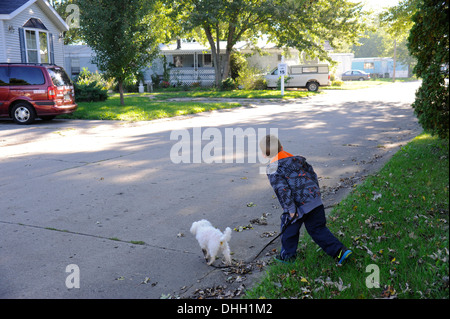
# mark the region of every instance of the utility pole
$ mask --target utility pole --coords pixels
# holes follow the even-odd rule
[[[395,82],[396,78],[396,42],[397,42],[395,38],[394,41],[394,49],[393,66],[393,82]]]
[[[281,76],[281,95],[283,98],[284,94],[284,71]],[[282,55],[281,59],[281,63],[285,64],[284,63],[284,55]]]

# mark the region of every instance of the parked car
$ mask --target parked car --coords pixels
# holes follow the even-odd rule
[[[317,91],[319,88],[319,86],[326,86],[330,85],[330,79],[329,68],[328,64],[314,64],[310,65],[292,65],[287,67],[287,75],[284,77],[289,79],[285,84],[285,88],[306,88],[310,91]],[[265,76],[268,88],[276,88],[280,77],[278,74],[278,68],[276,68],[269,73],[269,74]]]
[[[16,124],[32,124],[37,117],[43,120],[52,120],[56,115],[73,113],[77,107],[75,100],[74,89],[73,84],[63,68],[55,65],[46,64],[26,63],[15,64],[11,63],[0,63],[0,117],[5,117],[12,118]]]
[[[370,78],[370,74],[360,70],[351,70],[342,74],[341,78],[343,81],[350,80],[360,80],[358,81],[369,80]]]

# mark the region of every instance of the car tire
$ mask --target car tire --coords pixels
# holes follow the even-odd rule
[[[362,81],[366,80],[362,77],[358,79],[360,80],[358,81]]]
[[[14,121],[16,123],[20,125],[28,125],[33,123],[36,117],[36,113],[32,105],[29,104],[25,102],[20,102],[13,107],[12,112],[11,114]]]
[[[318,91],[319,87],[319,84],[316,82],[311,82],[307,83],[306,87],[308,90],[309,91],[314,92]]]

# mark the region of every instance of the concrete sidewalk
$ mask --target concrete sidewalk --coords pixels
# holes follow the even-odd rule
[[[279,216],[282,212],[265,175],[259,173],[261,163],[204,163],[174,164],[169,157],[176,140],[170,140],[171,131],[187,129],[192,139],[194,128],[218,128],[223,135],[226,128],[277,129],[286,151],[307,157],[319,176],[325,203],[330,206],[337,201],[366,175],[379,169],[396,150],[420,132],[420,128],[410,106],[418,83],[397,83],[376,88],[353,91],[335,91],[291,103],[276,104],[269,102],[255,106],[205,113],[176,119],[132,123],[124,122],[55,120],[51,122],[37,122],[32,126],[18,126],[9,121],[0,120],[0,298],[159,298],[166,295],[189,297],[199,288],[226,286],[223,290],[231,293],[251,285],[255,277],[246,274],[226,273],[205,264],[201,250],[189,230],[193,221],[205,218],[222,230],[226,227],[238,228],[267,213],[267,225],[254,225],[253,229],[232,233],[230,244],[234,260],[249,260],[271,239],[260,235],[266,232],[279,230]],[[80,288],[67,289],[66,284],[66,266],[76,264],[80,271]]]

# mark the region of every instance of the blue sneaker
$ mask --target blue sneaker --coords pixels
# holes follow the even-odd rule
[[[281,254],[277,254],[274,258],[275,261],[281,263],[287,264],[291,264],[295,262],[296,257],[295,256],[289,257],[285,259],[284,260],[281,256]]]
[[[341,265],[351,256],[352,253],[353,252],[345,247],[343,247],[339,252],[335,258],[338,260],[338,264]]]

